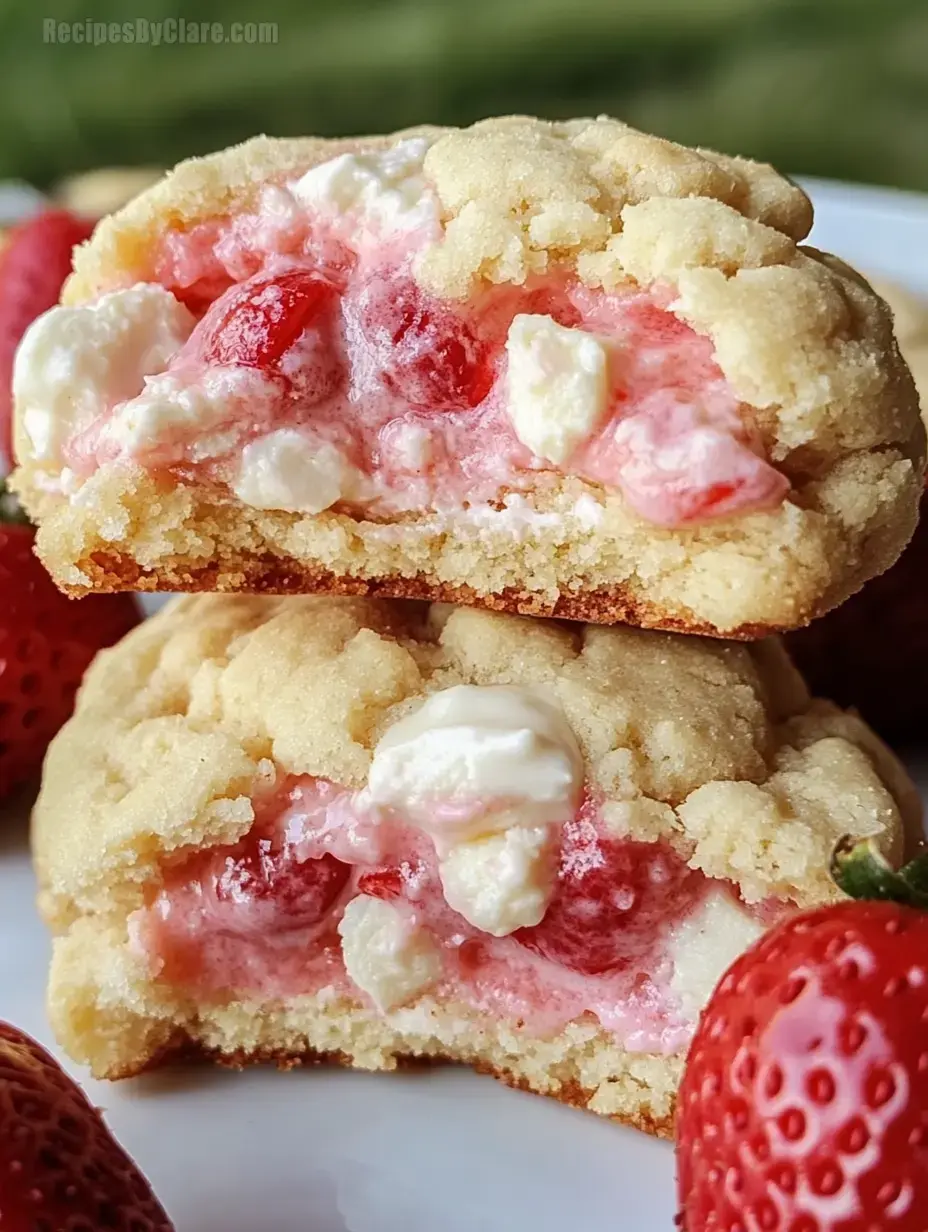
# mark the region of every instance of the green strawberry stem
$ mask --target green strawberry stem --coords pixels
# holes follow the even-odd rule
[[[28,524],[29,521],[16,496],[9,490],[5,479],[0,477],[0,524]]]
[[[894,869],[872,839],[858,840],[843,838],[832,855],[831,875],[839,887],[852,898],[886,900],[906,905],[928,909],[928,852],[921,854],[899,870]]]

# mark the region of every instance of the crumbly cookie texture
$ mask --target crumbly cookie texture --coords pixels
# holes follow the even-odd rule
[[[473,602],[504,610],[740,636],[797,627],[835,606],[894,561],[913,531],[924,462],[924,437],[910,374],[899,356],[887,308],[862,279],[833,258],[797,247],[812,223],[806,195],[768,166],[676,145],[607,118],[556,123],[508,116],[461,130],[417,129],[393,136],[342,141],[258,138],[207,158],[188,161],[101,226],[78,254],[63,299],[72,304],[155,275],[155,255],[164,232],[253,207],[263,183],[287,180],[340,153],[384,148],[405,135],[429,135],[425,174],[441,205],[442,235],[422,256],[415,273],[433,294],[457,299],[485,281],[518,283],[544,270],[568,269],[594,288],[658,284],[671,290],[671,310],[714,343],[719,364],[738,396],[750,407],[769,458],[789,477],[793,489],[778,510],[672,531],[645,523],[617,495],[573,479],[542,478],[526,499],[536,519],[485,518],[480,526],[442,524],[434,515],[412,516],[386,526],[336,512],[312,516],[258,512],[227,496],[168,479],[162,486],[122,465],[105,464],[74,501],[49,493],[37,468],[22,464],[13,482],[40,525],[39,552],[58,582],[73,594],[110,589],[328,590]],[[564,517],[584,494],[602,508],[595,526]]]
[[[552,123],[521,115],[484,120],[465,130],[421,126],[384,136],[343,139],[259,137],[204,158],[189,159],[99,227],[91,243],[80,248],[63,299],[70,304],[86,301],[115,286],[150,277],[153,245],[169,227],[189,228],[202,221],[255,206],[264,183],[286,181],[338,155],[386,149],[404,138],[423,136],[433,140],[424,168],[444,210],[444,235],[421,277],[438,295],[461,295],[480,277],[519,282],[530,272],[543,272],[551,261],[574,260],[600,251],[622,227],[622,210],[653,198],[702,199],[728,206],[732,217],[755,222],[792,241],[801,242],[812,226],[812,208],[803,191],[765,164],[685,147],[641,132],[608,117]],[[704,239],[703,251],[693,251],[686,265],[710,264],[717,249],[732,270],[745,263],[768,264],[776,257],[776,238],[737,239],[733,231],[723,237]]]
[[[75,716],[51,745],[34,817],[33,839],[42,911],[56,934],[49,1000],[55,1029],[69,1052],[109,1077],[136,1072],[178,1047],[196,1047],[237,1060],[325,1055],[377,1069],[411,1056],[465,1060],[521,1083],[632,1121],[669,1129],[671,1098],[682,1059],[627,1055],[602,1031],[576,1022],[553,1040],[534,1040],[510,1024],[487,1025],[459,1006],[436,1006],[425,997],[383,1018],[310,998],[278,1006],[200,1004],[155,980],[127,944],[127,918],[159,888],[164,863],[197,849],[234,842],[252,826],[252,794],[275,773],[322,776],[353,788],[365,784],[373,747],[387,728],[434,691],[458,684],[539,686],[563,708],[583,753],[589,789],[601,797],[606,824],[640,842],[666,838],[693,867],[737,883],[749,903],[775,895],[808,905],[837,895],[826,871],[832,845],[843,834],[873,835],[894,860],[920,825],[919,797],[899,765],[860,720],[810,696],[775,639],[748,646],[636,630],[564,624],[439,605],[312,597],[182,597],[95,661],[82,688]]]
[[[86,484],[73,505],[25,486],[21,469],[17,486],[40,526],[36,549],[58,584],[72,595],[120,589],[276,593],[324,592],[460,602],[504,611],[749,639],[797,627],[833,607],[893,561],[914,528],[920,479],[908,457],[891,450],[850,454],[806,487],[803,506],[788,499],[776,510],[683,530],[656,528],[635,515],[618,494],[606,494],[578,478],[568,478],[502,505],[452,516],[425,514],[387,523],[359,519],[336,509],[312,516],[248,508],[206,488],[115,465],[104,465]]]

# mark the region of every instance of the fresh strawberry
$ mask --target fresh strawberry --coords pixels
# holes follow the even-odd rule
[[[236,364],[255,368],[280,379],[305,403],[316,403],[333,393],[343,376],[343,365],[333,336],[340,294],[334,284],[313,270],[295,269],[276,274],[261,274],[231,288],[213,303],[186,344],[180,360],[191,354],[208,364]]]
[[[772,930],[730,967],[698,1024],[680,1094],[677,1133],[680,1227],[691,1232],[924,1232],[928,1225],[928,966],[928,858],[923,857],[895,874],[870,842],[841,847],[835,858],[835,879],[852,896],[884,901],[848,901],[797,915]]]
[[[267,902],[290,927],[310,927],[318,923],[328,914],[346,885],[351,871],[350,866],[327,853],[319,857],[298,861],[288,847],[282,846],[269,837],[249,836],[218,859],[215,874],[215,891],[218,902]]]
[[[586,975],[600,975],[620,969],[639,959],[655,944],[661,926],[684,911],[703,880],[669,849],[652,843],[641,843],[607,836],[583,813],[563,826],[557,891],[540,924],[515,931],[512,936],[523,945],[555,963]]]
[[[107,1229],[111,1232],[171,1232],[172,1225],[141,1172],[111,1135],[99,1113],[48,1052],[17,1028],[0,1022],[0,1226],[7,1232],[88,1232]]]
[[[360,298],[360,327],[374,366],[379,372],[383,383],[415,409],[438,411],[461,409],[475,406],[487,396],[494,377],[488,349],[467,322],[437,301],[427,299],[411,279],[373,278]]]
[[[30,219],[13,230],[0,250],[0,452],[8,461],[12,460],[11,431],[12,394],[11,390],[13,359],[18,344],[29,324],[42,313],[56,304],[64,281],[71,272],[73,248],[91,236],[94,224],[63,210],[49,210]]]
[[[3,519],[3,486],[0,482],[0,712],[0,799],[38,771],[48,743],[71,713],[77,688],[84,672],[98,650],[119,640],[140,618],[132,595],[92,596],[74,601],[59,592],[33,553],[34,530],[28,525]]]

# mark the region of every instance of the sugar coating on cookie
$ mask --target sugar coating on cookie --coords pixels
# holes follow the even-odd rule
[[[917,794],[891,756],[859,719],[811,699],[776,641],[746,647],[635,630],[534,621],[472,609],[351,599],[200,596],[179,600],[94,663],[73,718],[51,747],[34,819],[34,848],[44,913],[56,934],[49,1000],[55,1029],[71,1054],[107,1077],[133,1073],[186,1046],[242,1061],[322,1055],[367,1068],[390,1068],[407,1055],[460,1060],[607,1114],[666,1132],[685,1047],[701,1006],[727,963],[783,912],[836,897],[827,871],[830,850],[844,834],[871,835],[896,860],[919,823]]]
[[[910,375],[899,356],[886,307],[860,278],[832,258],[798,247],[812,223],[807,197],[769,167],[653,138],[611,119],[557,123],[512,116],[457,130],[426,129],[352,142],[257,140],[181,167],[102,226],[79,254],[62,303],[30,328],[16,361],[18,488],[41,525],[39,549],[59,583],[77,593],[96,588],[348,591],[476,602],[495,608],[747,636],[798,625],[834,605],[890,563],[912,532],[925,443]]]

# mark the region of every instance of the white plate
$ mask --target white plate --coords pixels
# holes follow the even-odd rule
[[[803,186],[814,199],[816,220],[809,242],[819,248],[835,253],[868,275],[881,275],[928,296],[928,195],[893,190],[847,185],[821,180],[803,180]]]
[[[115,1086],[87,1082],[91,1097],[105,1109],[112,1128],[148,1174],[181,1232],[534,1232],[671,1232],[674,1203],[673,1159],[670,1147],[546,1100],[505,1090],[491,1080],[458,1070],[379,1076],[333,1071],[223,1073],[175,1071]],[[928,295],[928,197],[813,182],[819,212],[812,242],[843,256],[869,273],[889,275]],[[0,1014],[52,1045],[41,1004],[49,946],[33,906],[34,888],[26,850],[24,818],[0,827]]]

